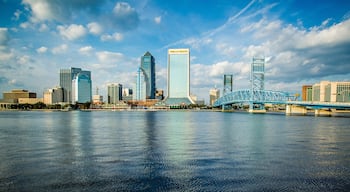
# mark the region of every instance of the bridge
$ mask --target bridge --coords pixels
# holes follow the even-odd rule
[[[307,109],[311,109],[315,110],[315,115],[329,115],[332,110],[350,110],[350,103],[340,102],[323,102],[301,101],[297,101],[297,98],[289,93],[280,91],[264,90],[264,66],[265,62],[264,58],[253,58],[253,61],[251,65],[251,89],[245,89],[232,91],[228,93],[217,99],[213,105],[213,107],[222,107],[223,111],[227,106],[231,106],[235,104],[249,104],[249,112],[254,113],[262,113],[266,112],[264,105],[267,104],[282,104],[286,106],[286,114],[307,114]]]
[[[346,110],[350,110],[350,103],[338,102],[323,102],[301,101],[297,101],[295,96],[290,95],[289,93],[280,91],[262,90],[258,90],[251,92],[250,88],[241,90],[237,90],[230,92],[216,100],[212,107],[220,107],[224,110],[226,106],[230,106],[234,104],[247,104],[251,106],[249,110],[250,112],[257,113],[265,112],[264,108],[256,108],[253,106],[268,104],[281,104],[286,105],[286,114],[306,114],[308,109],[314,109],[316,115],[329,115],[333,109]]]

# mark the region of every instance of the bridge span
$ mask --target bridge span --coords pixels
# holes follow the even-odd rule
[[[250,104],[249,112],[255,113],[255,112],[259,113],[266,112],[264,108],[259,108],[255,109],[251,106],[259,105],[272,104],[282,104],[286,105],[286,114],[306,114],[308,109],[312,109],[315,110],[315,115],[329,115],[332,111],[337,110],[350,110],[350,103],[338,102],[323,102],[301,101],[297,101],[295,96],[293,96],[286,92],[266,90],[253,90],[253,92],[249,89],[245,89],[241,90],[236,90],[229,93],[221,97],[214,103],[213,107],[222,107],[223,111],[227,106],[231,106],[234,104]]]

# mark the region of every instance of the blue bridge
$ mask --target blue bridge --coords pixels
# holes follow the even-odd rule
[[[264,112],[264,108],[254,110],[254,105],[275,104],[282,104],[286,105],[286,114],[307,114],[307,109],[311,109],[315,110],[315,114],[318,115],[324,114],[326,115],[330,114],[334,110],[350,110],[350,103],[338,102],[323,102],[301,101],[297,101],[295,96],[291,95],[287,92],[264,90],[254,90],[253,92],[249,89],[239,90],[233,91],[217,99],[213,106],[225,108],[225,106],[230,106],[234,104],[249,104],[251,112]]]
[[[266,112],[265,108],[265,104],[284,104],[286,109],[286,114],[306,114],[309,108],[315,110],[315,115],[328,115],[337,110],[350,110],[350,103],[340,102],[325,102],[297,101],[297,97],[293,96],[286,92],[265,90],[264,87],[265,58],[260,58],[254,57],[251,64],[251,73],[250,77],[251,84],[251,88],[247,89],[232,91],[232,80],[227,81],[224,75],[224,90],[229,90],[229,92],[225,94],[221,97],[217,99],[213,105],[213,107],[220,107],[224,110],[229,106],[236,104],[249,104],[249,112],[255,113],[261,113]]]

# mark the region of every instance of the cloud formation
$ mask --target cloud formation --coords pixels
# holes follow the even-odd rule
[[[57,30],[58,30],[60,35],[65,38],[69,40],[74,40],[82,37],[86,35],[86,30],[84,26],[75,24],[72,24],[68,26],[57,26]]]
[[[126,31],[134,29],[138,26],[139,22],[139,16],[136,10],[132,7],[131,7],[129,3],[125,2],[117,2],[113,10],[112,18],[111,19],[111,23],[115,28],[119,30]]]

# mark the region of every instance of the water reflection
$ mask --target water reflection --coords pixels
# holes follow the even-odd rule
[[[305,116],[300,117],[279,115],[255,115],[240,113],[186,112],[173,112],[56,112],[52,113],[32,112],[0,113],[0,159],[0,191],[42,191],[49,190],[70,191],[74,190],[105,191],[117,190],[124,191],[284,191],[344,191],[350,184],[350,132],[347,118],[325,118]]]

